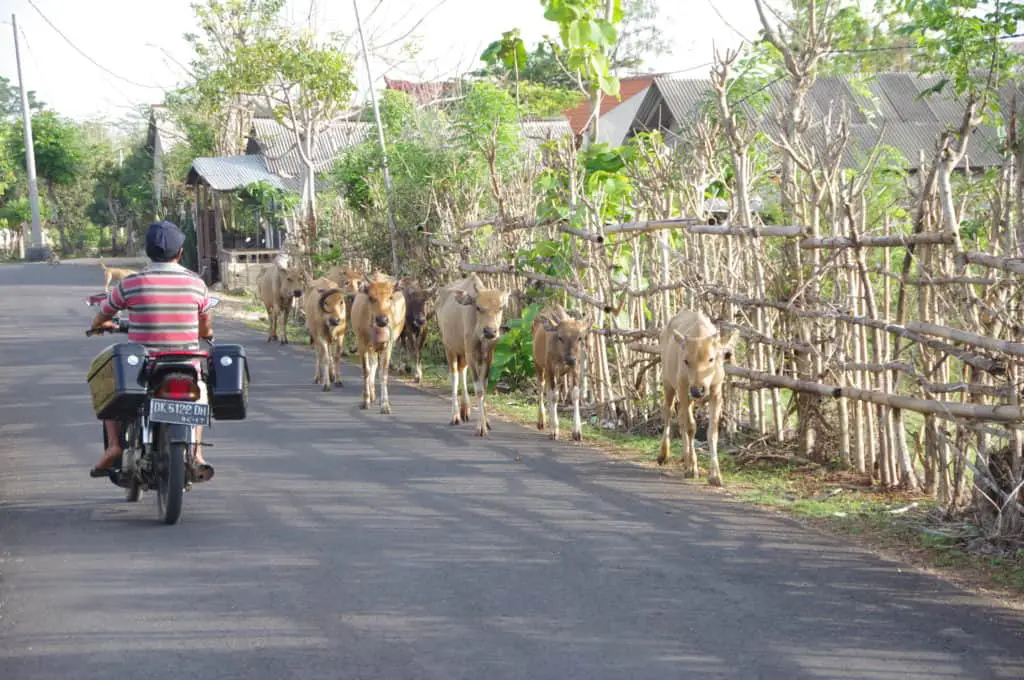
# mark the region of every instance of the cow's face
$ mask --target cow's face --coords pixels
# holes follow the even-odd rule
[[[363,281],[359,292],[366,294],[368,299],[372,326],[377,329],[386,329],[392,326],[396,321],[394,311],[394,302],[401,292],[397,290],[394,280],[389,279],[375,279],[371,281]]]
[[[554,352],[558,361],[570,368],[575,367],[580,361],[585,339],[590,331],[591,325],[590,319],[587,317],[581,320],[565,319],[557,324],[549,320],[545,319],[543,328],[550,334],[549,352]]]
[[[430,294],[426,291],[415,289],[417,290],[405,291],[407,308],[407,321],[414,335],[419,335],[422,330],[426,327],[427,320],[431,312],[431,301]]]
[[[364,279],[364,275],[358,271],[352,270],[346,270],[339,278],[337,282],[345,293],[349,293],[354,294],[358,292]]]
[[[690,399],[703,399],[709,395],[716,377],[724,372],[721,364],[730,357],[737,334],[736,330],[724,341],[718,333],[698,338],[687,337],[678,331],[674,331],[676,341],[680,344],[682,352],[682,371],[689,389]]]
[[[345,318],[344,292],[339,289],[335,288],[324,291],[320,293],[318,303],[320,311],[323,313],[325,322],[332,328],[339,326]]]
[[[504,291],[489,289],[484,289],[471,294],[461,290],[454,291],[454,298],[461,304],[475,307],[476,321],[473,335],[485,344],[494,343],[497,339],[502,323],[504,308],[507,304],[509,299],[509,293]]]
[[[296,298],[301,297],[305,288],[311,281],[309,277],[302,271],[294,269],[280,269],[281,281],[281,289],[282,294],[288,294]]]

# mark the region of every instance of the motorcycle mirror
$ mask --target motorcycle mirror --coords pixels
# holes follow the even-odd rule
[[[221,299],[214,296],[210,296],[210,301],[207,308],[208,310],[212,309],[220,303]]]

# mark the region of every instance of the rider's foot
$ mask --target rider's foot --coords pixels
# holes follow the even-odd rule
[[[114,464],[122,454],[120,447],[110,447],[105,451],[102,459],[90,472],[90,477],[103,477],[108,476],[113,469]]]

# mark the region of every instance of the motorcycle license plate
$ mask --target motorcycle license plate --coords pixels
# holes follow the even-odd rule
[[[161,399],[151,399],[149,419],[154,422],[189,425],[210,425],[210,408],[208,404]]]

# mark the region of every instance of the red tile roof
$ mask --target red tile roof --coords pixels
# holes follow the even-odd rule
[[[609,111],[637,94],[653,83],[654,79],[662,74],[646,74],[648,75],[632,76],[620,78],[620,98],[606,96],[602,96],[600,108],[600,115],[604,115]],[[576,107],[563,112],[576,136],[581,134],[589,119],[591,111],[591,102],[587,99]]]
[[[395,80],[384,76],[387,89],[406,92],[411,96],[417,105],[421,106],[445,97],[450,96],[455,87],[453,83],[443,83],[433,82],[420,83],[403,80]]]

